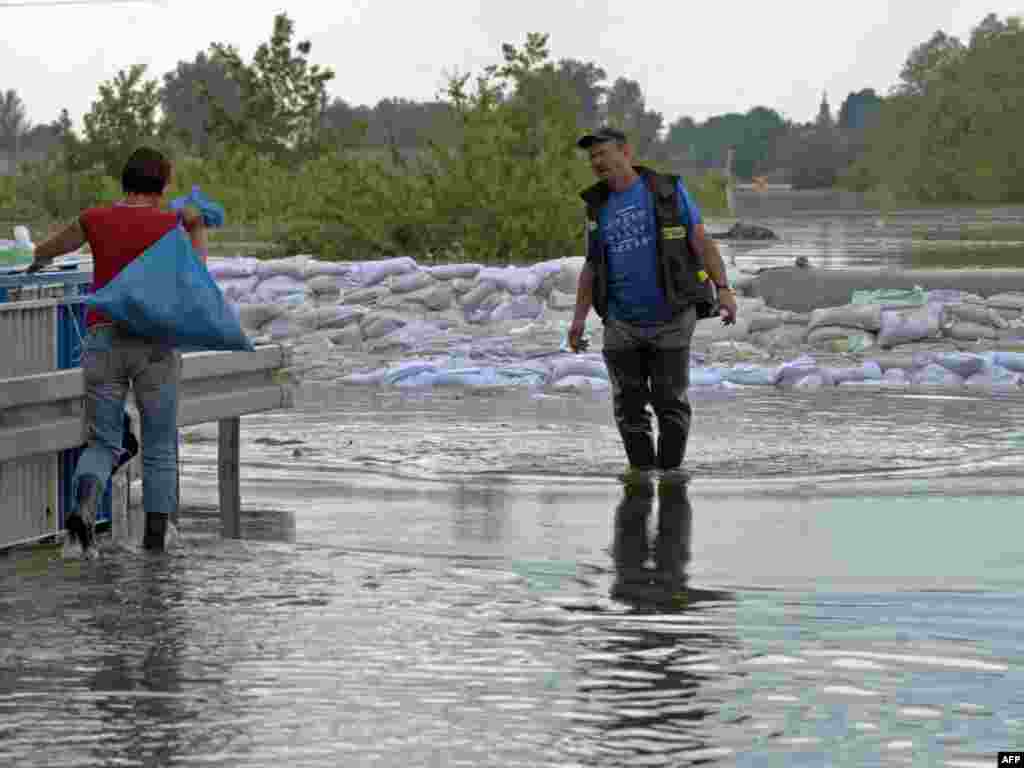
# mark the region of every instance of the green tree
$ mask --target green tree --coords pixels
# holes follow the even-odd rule
[[[211,117],[211,106],[202,94],[203,87],[233,118],[241,115],[241,88],[230,78],[222,65],[212,61],[205,52],[200,52],[193,61],[180,61],[174,70],[165,74],[160,92],[160,101],[168,132],[184,140],[187,146],[203,155],[210,155],[211,143],[208,127]]]
[[[30,128],[24,103],[15,90],[10,89],[5,92],[0,92],[0,142],[7,147],[9,158],[9,167],[12,173],[17,173],[19,158],[19,151],[23,135],[27,133]]]
[[[321,140],[322,116],[327,107],[326,84],[335,77],[333,71],[310,63],[311,42],[303,41],[293,45],[294,23],[285,13],[275,16],[271,38],[257,48],[251,63],[244,62],[235,46],[218,43],[211,44],[209,58],[212,63],[222,68],[237,86],[241,95],[241,110],[235,111],[208,87],[200,85],[201,91],[210,106],[209,131],[220,144],[240,143],[279,159],[308,157],[317,153]]]
[[[83,119],[87,150],[93,162],[100,164],[112,179],[119,180],[125,160],[139,144],[160,138],[160,90],[157,81],[145,79],[147,68],[145,64],[135,64],[126,70],[120,70],[112,80],[101,83],[98,98]]]

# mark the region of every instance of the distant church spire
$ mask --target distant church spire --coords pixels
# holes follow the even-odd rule
[[[816,119],[816,125],[820,127],[831,127],[833,124],[833,119],[830,106],[827,97],[827,91],[823,90],[822,100],[820,106],[818,115]]]

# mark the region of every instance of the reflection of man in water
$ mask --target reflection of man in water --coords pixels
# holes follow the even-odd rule
[[[623,481],[623,496],[616,509],[614,551],[616,577],[611,596],[631,602],[654,605],[684,605],[689,601],[686,583],[686,569],[689,562],[692,521],[692,508],[689,501],[686,484],[679,478],[670,475],[662,476],[656,486],[659,504],[657,530],[652,549],[648,533],[648,524],[654,506],[655,482],[651,473],[635,473]]]

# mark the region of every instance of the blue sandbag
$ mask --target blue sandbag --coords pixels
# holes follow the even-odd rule
[[[225,211],[221,205],[211,200],[200,190],[199,186],[193,186],[189,195],[177,198],[171,201],[170,209],[181,213],[187,205],[198,209],[203,218],[205,225],[212,228],[222,227],[225,222]]]
[[[128,265],[110,282],[85,300],[86,305],[107,315],[130,332],[139,336],[166,342],[182,350],[252,351],[253,346],[205,266],[196,255],[185,233],[176,227]]]
[[[1004,368],[1017,372],[1024,372],[1024,353],[1018,352],[997,351],[993,353],[993,363]]]
[[[738,385],[774,385],[777,378],[778,368],[741,363],[723,370],[721,374],[724,381]]]
[[[721,384],[723,379],[722,371],[717,368],[694,367],[696,368],[691,368],[689,377],[690,385],[696,387],[717,386]]]

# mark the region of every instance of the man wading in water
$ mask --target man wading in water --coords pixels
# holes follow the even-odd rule
[[[587,206],[587,256],[579,278],[575,311],[569,334],[569,344],[576,352],[582,348],[586,319],[592,306],[604,322],[604,354],[613,390],[614,415],[632,471],[679,470],[684,457],[692,413],[688,398],[690,342],[697,320],[718,314],[726,325],[736,322],[737,305],[716,245],[705,233],[701,215],[678,176],[660,174],[633,163],[633,152],[624,133],[609,127],[580,138],[577,145],[589,153],[591,167],[600,181],[580,194]],[[651,404],[658,419],[659,435],[656,450],[647,405]]]

